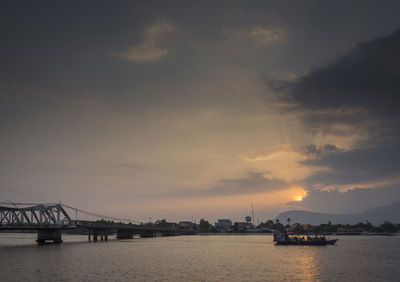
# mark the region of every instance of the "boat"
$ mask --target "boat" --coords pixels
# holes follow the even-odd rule
[[[289,236],[287,233],[275,232],[273,236],[273,241],[274,241],[276,245],[304,245],[319,246],[334,245],[337,241],[339,239],[332,239],[328,240],[323,236],[318,236],[316,235],[312,237],[310,236],[293,235]]]

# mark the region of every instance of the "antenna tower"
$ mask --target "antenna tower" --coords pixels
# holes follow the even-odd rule
[[[251,203],[251,207],[252,221],[253,225],[255,221],[254,216],[254,212],[253,203]]]

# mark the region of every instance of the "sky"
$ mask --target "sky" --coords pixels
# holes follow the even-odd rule
[[[400,201],[400,95],[400,22],[398,1],[304,1],[1,1],[0,7],[0,200],[18,202],[63,202],[82,209],[116,217],[128,217],[143,221],[151,219],[186,220],[205,218],[212,222],[221,217],[242,222],[254,206],[255,219],[263,221],[287,210],[296,209],[333,213],[352,213]]]

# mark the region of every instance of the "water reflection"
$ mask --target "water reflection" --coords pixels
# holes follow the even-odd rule
[[[340,238],[338,246],[274,246],[271,236],[257,235],[231,236],[227,235],[211,236],[189,236],[139,239],[119,241],[113,239],[107,242],[87,243],[87,236],[77,237],[63,236],[65,243],[58,245],[35,246],[35,234],[23,234],[17,239],[0,234],[0,244],[7,247],[0,247],[0,265],[1,281],[89,281],[98,280],[149,281],[160,280],[183,281],[288,281],[299,280],[303,281],[324,280],[368,281],[396,281],[400,275],[400,271],[397,265],[400,260],[400,236],[385,238],[370,237]],[[15,248],[16,239],[22,244]]]
[[[316,262],[317,258],[317,253],[315,249],[316,248],[321,248],[321,246],[293,246],[296,247],[300,247],[301,249],[301,254],[295,257],[294,262],[297,266],[302,271],[302,275],[301,276],[303,281],[309,281],[317,279],[318,275],[317,274],[318,267]]]

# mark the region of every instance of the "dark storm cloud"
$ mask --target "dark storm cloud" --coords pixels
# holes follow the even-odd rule
[[[400,165],[398,159],[400,155],[400,94],[400,73],[399,69],[400,61],[400,30],[390,35],[359,44],[346,54],[325,67],[313,71],[294,82],[276,83],[272,86],[282,94],[281,99],[298,112],[302,117],[305,128],[316,133],[327,133],[335,135],[358,134],[364,134],[367,138],[360,139],[350,150],[339,150],[333,145],[318,146],[314,145],[309,145],[304,148],[304,153],[308,158],[301,164],[317,168],[328,168],[328,170],[317,171],[304,179],[306,187],[320,188],[329,186],[340,187],[344,185],[371,184],[379,182],[396,183],[389,189],[355,189],[344,193],[337,191],[328,192],[311,189],[308,196],[300,205],[317,210],[344,208],[355,204],[354,208],[367,208],[373,203],[377,205],[391,203],[400,200],[400,188],[398,182],[398,178],[400,174]]]
[[[293,104],[295,109],[304,112],[304,121],[306,125],[315,128],[331,127],[336,124],[341,124],[353,126],[366,125],[370,126],[375,123],[381,121],[388,125],[397,127],[400,114],[399,108],[400,104],[400,73],[398,67],[400,63],[400,30],[389,36],[376,39],[372,41],[359,44],[346,55],[339,58],[330,65],[316,70],[294,82],[274,84],[275,89],[284,93],[282,99],[286,102]]]
[[[397,141],[392,143],[388,142],[377,144],[373,146],[345,151],[340,151],[329,154],[325,154],[318,158],[311,158],[301,163],[303,164],[319,168],[326,167],[330,169],[329,171],[319,171],[306,178],[306,183],[309,185],[318,184],[322,186],[337,185],[347,185],[372,182],[377,181],[385,181],[393,179],[400,175],[400,164],[398,160],[400,153],[399,142]]]
[[[389,179],[395,179],[400,173],[400,165],[398,161],[398,157],[400,153],[399,143],[397,139],[391,140],[386,140],[383,142],[377,143],[372,141],[367,145],[349,150],[338,149],[336,146],[332,145],[317,146],[313,144],[308,145],[304,147],[303,152],[308,158],[300,162],[301,164],[317,168],[329,168],[329,171],[318,171],[304,179],[307,186],[317,185],[323,187],[333,185],[356,185],[362,183],[367,183],[379,181],[385,181]]]
[[[400,98],[398,94],[400,90],[400,86],[399,82],[400,74],[398,67],[400,63],[400,55],[398,51],[400,46],[400,30],[393,34],[383,38],[379,38],[369,42],[360,44],[346,55],[338,59],[330,66],[314,71],[294,83],[287,86],[289,91],[288,96],[300,107],[313,110],[330,109],[353,109],[362,108],[367,109],[377,116],[389,116],[400,115],[398,109],[400,102]]]

